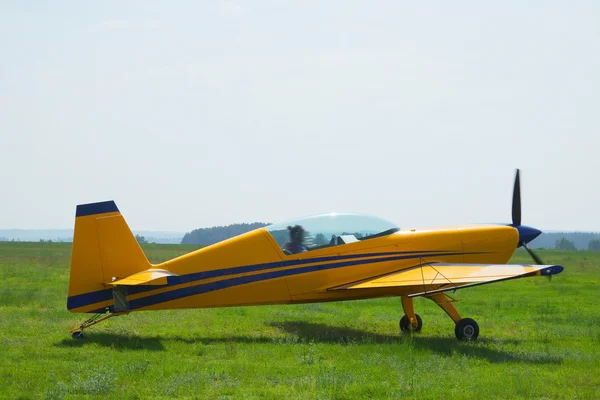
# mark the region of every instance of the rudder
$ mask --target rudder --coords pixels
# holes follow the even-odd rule
[[[72,312],[88,312],[98,306],[106,308],[113,299],[111,287],[106,285],[115,280],[121,279],[152,267],[113,200],[97,203],[77,205],[72,252],[67,307]]]

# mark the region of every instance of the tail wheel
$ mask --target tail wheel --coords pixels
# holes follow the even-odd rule
[[[467,341],[472,341],[476,340],[479,334],[479,327],[476,321],[472,319],[468,318],[463,318],[456,324],[455,329],[455,334],[458,340]]]
[[[411,323],[408,317],[405,315],[401,318],[399,324],[401,332],[406,333],[416,332],[420,332],[422,328],[423,323],[421,317],[417,314],[415,314],[418,323],[417,327],[414,327]]]
[[[81,329],[80,331],[76,331],[72,333],[72,338],[75,339],[83,339],[84,335],[83,331]]]

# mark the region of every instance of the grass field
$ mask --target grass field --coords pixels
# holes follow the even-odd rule
[[[0,243],[0,394],[0,398],[103,398],[126,399],[150,398],[379,399],[485,399],[494,398],[553,399],[600,398],[600,252],[539,251],[545,262],[565,265],[565,271],[549,282],[544,278],[517,280],[459,291],[454,295],[461,301],[456,305],[463,316],[477,319],[481,329],[478,343],[458,343],[454,337],[452,321],[428,299],[417,299],[415,306],[424,321],[423,333],[411,337],[398,335],[398,320],[402,313],[399,299],[380,299],[340,303],[136,313],[112,319],[90,329],[83,340],[73,340],[66,332],[85,318],[65,311],[71,245],[59,243]],[[191,246],[149,245],[144,248],[153,263],[193,250]],[[514,262],[529,262],[525,254],[517,253]]]

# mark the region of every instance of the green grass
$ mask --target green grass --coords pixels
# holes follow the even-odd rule
[[[423,333],[411,337],[398,335],[398,320],[402,313],[399,299],[390,298],[340,303],[133,313],[90,328],[84,340],[73,340],[66,332],[85,318],[65,311],[70,245],[58,243],[0,243],[0,397],[11,399],[113,398],[118,399],[158,398],[337,399],[459,399],[520,398],[551,399],[600,398],[600,253],[539,251],[545,262],[565,265],[565,271],[550,282],[543,278],[512,281],[456,292],[460,314],[477,320],[481,329],[478,343],[458,343],[454,337],[452,321],[428,299],[417,299],[415,306],[424,321]],[[153,263],[193,250],[193,246],[149,245],[144,248]],[[526,254],[516,253],[515,262],[527,262]]]

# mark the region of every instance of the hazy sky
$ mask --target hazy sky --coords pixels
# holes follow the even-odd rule
[[[543,229],[600,230],[600,1],[409,2],[323,1],[282,2],[244,1],[109,1],[29,2],[4,0],[0,2],[0,228],[71,228],[76,204],[114,199],[133,229],[186,231],[192,228],[248,221],[276,221],[298,216],[335,211],[361,212],[382,216],[405,228],[474,222],[509,222],[514,168],[522,168],[523,223]]]

